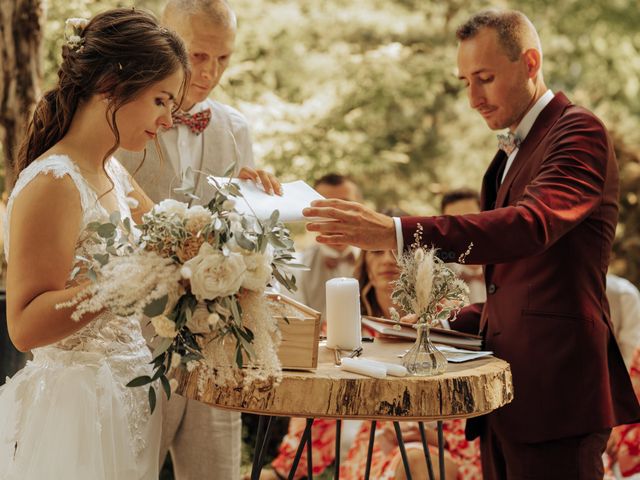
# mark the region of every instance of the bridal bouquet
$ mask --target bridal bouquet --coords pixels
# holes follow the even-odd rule
[[[295,279],[287,270],[298,265],[292,264],[294,248],[288,230],[278,220],[277,211],[266,221],[238,213],[234,205],[243,198],[237,187],[231,183],[221,185],[213,180],[217,188],[214,198],[205,206],[193,206],[173,200],[164,200],[143,216],[143,223],[136,227],[116,213],[105,223],[96,222],[88,226],[93,235],[93,247],[80,258],[81,262],[74,273],[81,272],[93,280],[78,296],[60,307],[76,306],[72,317],[77,320],[86,313],[99,311],[105,308],[120,316],[148,316],[156,334],[153,356],[154,375],[135,378],[127,385],[133,387],[149,385],[149,399],[152,410],[156,403],[155,383],[158,379],[169,398],[173,387],[166,376],[174,367],[185,366],[190,371],[197,367],[205,368],[216,384],[262,380],[279,381],[281,368],[276,352],[280,338],[276,324],[267,307],[264,291],[273,276],[290,290],[295,289]],[[252,368],[240,370],[249,358]]]
[[[469,289],[465,282],[459,278],[451,268],[437,256],[437,249],[421,247],[421,230],[419,225],[414,244],[411,249],[403,254],[397,261],[401,272],[399,278],[395,281],[392,296],[393,301],[406,312],[414,313],[418,318],[417,323],[427,324],[431,326],[437,325],[441,320],[452,320],[460,309],[468,302]],[[470,244],[468,249],[459,259],[459,263],[464,263],[464,259],[469,255],[473,244]]]

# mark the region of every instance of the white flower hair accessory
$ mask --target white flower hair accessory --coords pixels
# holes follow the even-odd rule
[[[89,22],[87,19],[81,18],[68,18],[65,22],[64,36],[67,46],[72,50],[77,50],[81,49],[84,43],[83,33]]]

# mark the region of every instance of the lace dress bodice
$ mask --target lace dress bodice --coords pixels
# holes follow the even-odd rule
[[[145,422],[149,412],[146,389],[124,387],[128,382],[137,376],[149,374],[150,353],[141,332],[139,319],[130,317],[120,317],[106,311],[68,337],[53,344],[33,350],[34,362],[46,368],[67,367],[79,364],[86,365],[107,366],[117,383],[122,386],[119,395],[128,410],[129,424],[134,450],[139,451],[144,448],[144,439],[137,436],[141,422]],[[33,162],[21,172],[7,204],[7,217],[5,221],[5,256],[10,262],[10,227],[13,202],[23,189],[40,174],[53,175],[56,179],[67,175],[72,179],[79,193],[82,210],[81,228],[76,245],[76,256],[83,256],[91,247],[87,225],[92,222],[108,221],[109,215],[100,202],[95,191],[82,175],[77,165],[68,156],[54,155]],[[106,170],[112,182],[122,219],[131,215],[126,196],[132,191],[127,172],[114,157],[106,162]],[[70,274],[75,265],[69,265]]]

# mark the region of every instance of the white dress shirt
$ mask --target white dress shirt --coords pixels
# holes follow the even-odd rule
[[[554,97],[553,93],[549,88],[537,101],[525,115],[514,132],[521,141],[525,139],[539,115]],[[398,253],[402,255],[404,243],[401,221],[399,217],[393,217],[395,228]],[[520,148],[516,148],[509,156],[501,179],[503,181],[516,156]]]

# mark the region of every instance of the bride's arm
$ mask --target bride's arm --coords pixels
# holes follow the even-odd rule
[[[71,320],[72,308],[57,310],[55,306],[73,298],[83,287],[65,288],[74,262],[76,244],[81,226],[82,211],[79,194],[72,180],[67,176],[57,179],[50,175],[40,175],[28,184],[15,199],[10,217],[10,248],[7,278],[7,319],[9,335],[16,348],[23,351],[50,344],[67,337],[88,323],[100,313],[87,314],[78,322]]]

